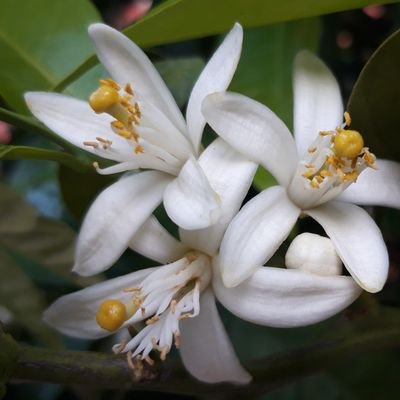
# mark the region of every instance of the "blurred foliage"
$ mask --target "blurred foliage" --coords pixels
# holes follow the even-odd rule
[[[362,71],[354,87],[349,100],[348,108],[352,118],[352,126],[363,133],[367,143],[378,157],[396,160],[400,160],[400,141],[399,137],[400,117],[400,82],[399,78],[400,64],[400,31],[397,31],[382,44],[369,60]]]

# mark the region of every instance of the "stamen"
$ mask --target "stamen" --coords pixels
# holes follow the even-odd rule
[[[98,142],[90,141],[85,141],[82,143],[86,146],[90,146],[97,149],[99,146]]]
[[[143,359],[151,366],[155,365],[154,364],[154,360],[151,359],[150,356],[147,356]]]
[[[345,126],[349,127],[351,124],[351,119],[350,114],[346,111],[345,113],[344,111]]]

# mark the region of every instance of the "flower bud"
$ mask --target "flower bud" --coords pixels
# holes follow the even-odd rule
[[[297,236],[291,243],[285,257],[286,266],[290,269],[297,269],[318,275],[325,276],[329,276],[340,275],[342,272],[342,264],[332,242],[329,238],[323,237],[319,235],[310,233],[304,233]]]

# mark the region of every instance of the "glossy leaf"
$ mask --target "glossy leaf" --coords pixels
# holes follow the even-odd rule
[[[396,2],[393,0],[384,1],[358,0],[305,0],[295,3],[291,0],[282,0],[278,2],[273,0],[167,0],[154,9],[143,18],[127,28],[124,33],[142,47],[148,47],[212,35],[228,31],[236,21],[247,27],[252,27],[322,15],[334,12],[358,8],[371,4]],[[56,85],[57,90],[61,90],[98,63],[93,53],[75,70]]]
[[[2,58],[0,65],[0,95],[13,109],[27,111],[22,96],[25,91],[32,90],[47,90],[69,74],[94,51],[87,34],[87,28],[88,24],[99,20],[98,14],[88,0],[55,1],[51,0],[34,0],[19,2],[12,0],[0,0],[0,51]]]
[[[308,49],[316,53],[318,47],[320,34],[320,21],[316,18],[289,22],[245,30],[243,50],[239,65],[229,90],[244,94],[264,104],[274,111],[286,124],[291,130],[292,126],[293,103],[292,88],[292,73],[294,56],[302,49]],[[260,166],[253,182],[257,188],[262,189],[275,184],[276,180]]]
[[[163,3],[138,22],[125,30],[126,34],[142,46],[145,47],[205,36],[228,31],[236,21],[240,22],[243,26],[250,27],[316,16],[361,7],[373,3],[389,3],[395,1],[347,0],[306,0],[295,2],[291,0],[283,0],[279,1],[269,0],[170,0]]]
[[[371,57],[361,73],[355,85],[348,103],[348,107],[352,120],[351,128],[360,131],[364,137],[365,143],[378,157],[396,160],[400,160],[400,139],[398,134],[400,123],[400,82],[399,78],[400,64],[400,31],[397,31],[382,44]]]

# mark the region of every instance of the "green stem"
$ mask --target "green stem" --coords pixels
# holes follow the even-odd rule
[[[72,153],[77,153],[77,148],[73,145],[59,136],[55,134],[48,129],[43,125],[35,120],[34,118],[17,113],[0,107],[0,120],[1,120],[22,129],[33,131],[37,132],[51,141],[59,145],[66,150],[70,151]]]
[[[100,388],[119,388],[161,391],[187,395],[211,395],[238,399],[269,392],[286,384],[317,372],[343,363],[357,355],[361,356],[369,352],[400,345],[400,328],[398,311],[394,312],[383,311],[377,315],[369,315],[339,331],[332,337],[315,344],[294,351],[284,352],[244,364],[253,377],[252,385],[236,386],[226,384],[214,385],[207,385],[190,378],[181,365],[168,361],[162,365],[149,366],[148,364],[137,365],[133,371],[128,365],[125,357],[86,352],[43,350],[25,346],[11,375],[12,381],[33,381],[69,384],[91,385]],[[151,386],[142,384],[151,380]]]
[[[88,164],[81,161],[76,157],[68,153],[60,151],[24,146],[9,146],[0,144],[0,159],[5,160],[29,159],[53,161],[64,165],[78,172],[93,171],[93,167],[89,166]]]

